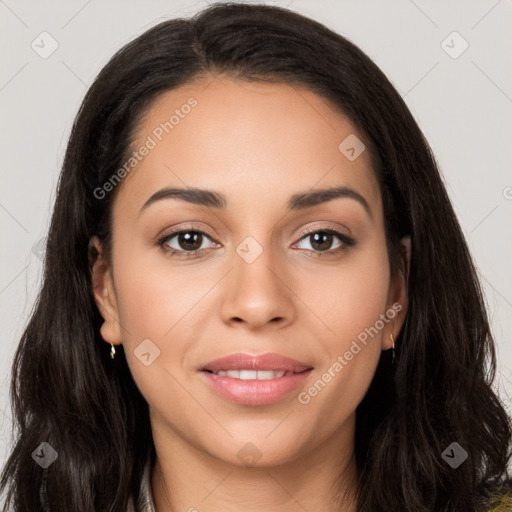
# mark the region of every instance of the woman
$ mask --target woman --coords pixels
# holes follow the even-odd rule
[[[102,70],[88,92],[73,127],[64,162],[47,245],[43,287],[16,354],[13,369],[13,404],[19,436],[2,474],[1,488],[8,491],[6,505],[17,511],[257,511],[481,511],[509,509],[511,421],[491,387],[495,369],[494,344],[472,260],[429,147],[404,102],[377,66],[351,42],[316,22],[282,8],[260,5],[214,4],[191,19],[170,20],[157,25],[121,49]]]

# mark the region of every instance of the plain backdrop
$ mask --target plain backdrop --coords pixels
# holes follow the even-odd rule
[[[315,19],[352,40],[380,66],[404,98],[433,149],[481,277],[498,346],[499,365],[495,387],[510,411],[512,391],[512,239],[511,235],[512,191],[512,46],[509,41],[512,24],[512,3],[508,0],[452,1],[284,0],[264,3],[288,7]],[[0,166],[0,467],[12,446],[9,389],[13,356],[41,283],[40,241],[45,237],[55,193],[55,188],[72,122],[85,92],[101,68],[119,48],[155,24],[171,17],[188,17],[207,5],[206,1],[113,0],[47,1],[0,0],[0,105],[1,109]],[[58,45],[50,56],[43,54]]]

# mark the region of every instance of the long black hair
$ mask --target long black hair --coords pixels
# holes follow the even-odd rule
[[[6,502],[15,512],[45,510],[56,512],[125,512],[129,495],[136,497],[145,462],[155,455],[147,405],[129,371],[121,345],[112,362],[108,345],[100,336],[101,317],[92,295],[91,266],[96,254],[88,241],[98,235],[109,258],[112,193],[101,199],[95,191],[115,175],[130,153],[136,128],[158,94],[204,77],[224,75],[243,79],[303,86],[320,95],[351,120],[368,141],[374,169],[381,187],[390,264],[393,274],[401,268],[400,238],[410,236],[412,251],[407,285],[408,305],[405,323],[396,341],[394,366],[383,351],[372,385],[356,412],[356,455],[359,474],[358,512],[402,511],[435,512],[486,510],[490,498],[511,482],[507,464],[511,456],[511,421],[492,387],[496,363],[495,348],[476,271],[429,145],[402,99],[378,66],[353,43],[319,23],[287,9],[274,6],[221,2],[210,6],[189,19],[172,19],[159,23],[119,50],[101,71],[85,96],[73,125],[61,173],[46,249],[43,283],[32,314],[17,349],[13,365],[11,392],[16,442],[1,475],[0,490],[8,490]],[[48,443],[59,456],[44,470],[32,456],[41,443]],[[455,470],[442,455],[455,442],[469,455]]]

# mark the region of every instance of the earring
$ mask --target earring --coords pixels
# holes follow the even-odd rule
[[[392,332],[390,335],[390,338],[392,342],[392,364],[394,364],[395,354],[395,342]]]
[[[113,360],[114,359],[115,353],[115,348],[113,344],[111,342],[111,347],[110,356]]]

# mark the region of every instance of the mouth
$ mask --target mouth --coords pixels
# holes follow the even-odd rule
[[[258,406],[271,404],[284,398],[299,387],[303,385],[313,370],[312,366],[306,363],[277,354],[265,354],[258,356],[247,354],[234,354],[213,361],[200,368],[200,372],[210,390],[228,401],[242,405]]]

